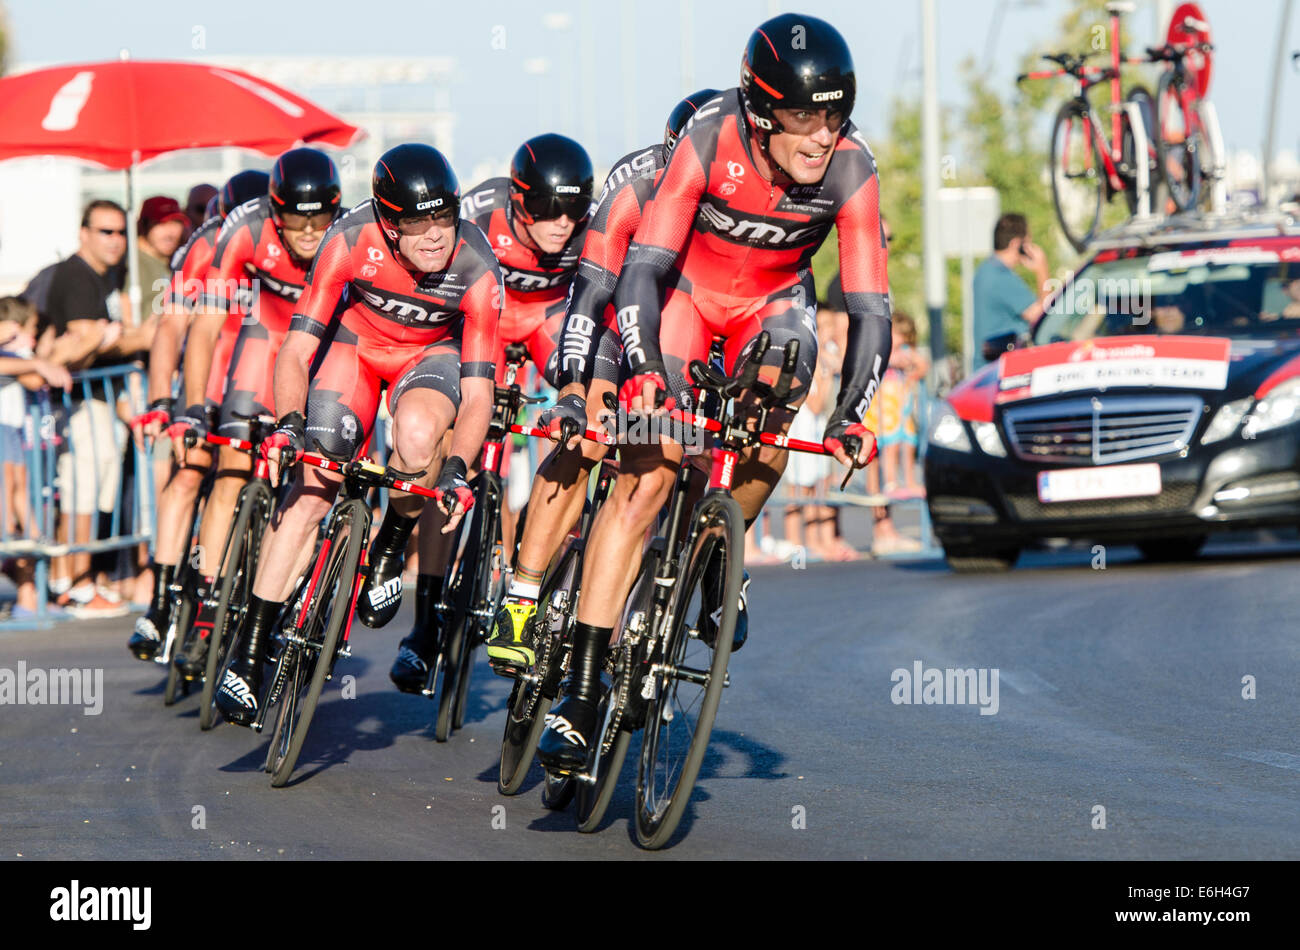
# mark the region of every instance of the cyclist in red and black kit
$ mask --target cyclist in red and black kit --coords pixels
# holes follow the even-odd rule
[[[594,173],[589,156],[578,142],[558,134],[544,134],[525,141],[512,158],[509,178],[491,178],[465,194],[461,211],[482,230],[499,262],[505,288],[496,358],[498,383],[503,382],[506,369],[504,350],[508,344],[522,344],[548,383],[556,386],[559,354],[557,348],[568,290],[576,275],[592,199]],[[419,692],[427,681],[428,660],[437,642],[437,617],[433,608],[441,593],[446,555],[436,565],[421,558],[421,575],[417,589],[416,626],[402,642],[389,676],[403,692]],[[383,577],[400,585],[400,550],[385,559],[389,566]],[[396,612],[397,602],[393,600],[376,620],[382,625]],[[431,511],[421,527],[421,534],[433,532]],[[530,579],[516,571],[517,584]]]
[[[614,164],[591,215],[576,278],[572,283],[558,349],[558,377],[550,381],[560,390],[555,406],[540,416],[539,425],[550,430],[554,439],[562,440],[562,429],[576,434],[584,428],[601,428],[604,393],[617,390],[621,346],[612,303],[617,277],[649,196],[681,131],[699,106],[718,95],[717,90],[702,90],[678,102],[670,114],[662,143],[629,154]],[[529,500],[529,517],[520,545],[515,574],[486,645],[490,663],[497,672],[512,676],[532,665],[535,657],[527,626],[535,612],[541,577],[563,540],[581,515],[589,473],[606,454],[606,446],[573,435],[539,465]]]
[[[495,356],[502,295],[500,269],[482,231],[460,215],[460,191],[456,176],[441,153],[428,145],[408,144],[389,149],[374,166],[371,200],[355,206],[330,229],[308,277],[308,288],[281,351],[275,374],[275,403],[282,414],[276,432],[261,445],[275,473],[309,449],[356,458],[367,444],[384,386],[393,423],[389,468],[428,488],[431,484],[449,533],[473,501],[466,479],[469,461],[477,457],[489,425],[494,400]],[[221,683],[216,702],[228,720],[245,725],[256,719],[264,655],[271,629],[311,556],[313,533],[330,508],[339,479],[313,467],[305,467],[274,519],[264,541],[244,627],[243,648]],[[371,625],[392,594],[388,585],[374,576],[406,543],[423,506],[423,497],[394,492],[371,548],[371,575],[362,589],[357,616]],[[437,540],[421,535],[421,564]],[[443,434],[454,425],[448,456],[441,458]],[[308,373],[322,343],[326,348],[314,371]]]
[[[137,619],[127,647],[140,660],[154,659],[171,606],[169,590],[189,539],[188,530],[203,475],[212,462],[205,447],[185,448],[184,433],[202,417],[201,407],[173,414],[172,385],[191,320],[202,299],[204,284],[213,257],[218,232],[231,208],[266,194],[270,177],[265,172],[250,170],[233,175],[209,204],[209,216],[172,258],[172,280],[164,300],[164,310],[151,347],[149,363],[149,410],[138,420],[147,438],[156,439],[165,431],[173,440],[173,465],[167,483],[159,493],[153,563],[155,587],[148,611]],[[186,396],[183,377],[180,382],[181,400]],[[182,596],[193,596],[192,590]]]
[[[319,249],[325,231],[340,213],[342,192],[337,167],[325,153],[311,148],[296,148],[282,154],[273,165],[266,195],[231,209],[218,236],[208,280],[204,309],[195,321],[185,359],[192,406],[204,381],[209,415],[216,414],[216,435],[246,440],[250,437],[249,416],[276,416],[271,382],[276,358],[305,285],[307,271]],[[249,455],[223,445],[217,451],[217,471],[199,530],[201,580],[194,626],[197,634],[174,662],[188,676],[198,676],[205,666],[208,637],[216,617],[215,576],[238,496],[253,468]],[[231,347],[224,375],[218,375],[221,352],[204,380],[202,374],[203,356],[212,352],[213,344]]]
[[[787,341],[799,340],[794,407],[806,396],[817,354],[810,260],[833,226],[837,228],[842,279],[851,322],[841,390],[822,442],[841,464],[866,465],[876,446],[861,421],[889,358],[890,340],[885,247],[879,216],[879,190],[874,158],[861,135],[848,120],[856,90],[852,57],[838,30],[814,17],[788,14],[766,21],[749,39],[742,62],[741,86],[704,105],[688,124],[659,180],[629,250],[614,294],[626,373],[619,400],[631,411],[657,411],[658,400],[694,408],[687,373],[691,360],[706,360],[713,336],[722,336],[728,373],[764,330],[773,344],[764,359],[774,376]],[[581,768],[595,726],[602,655],[637,570],[643,534],[663,504],[683,455],[680,444],[622,446],[621,473],[611,497],[600,510],[589,539],[564,699],[554,709],[539,744],[538,756],[548,767]],[[784,469],[787,452],[766,448],[743,457],[737,468],[734,496],[749,520],[755,519]],[[785,431],[793,412],[770,415]]]

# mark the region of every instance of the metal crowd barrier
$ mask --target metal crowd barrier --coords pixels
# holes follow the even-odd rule
[[[125,365],[74,372],[72,391],[48,390],[30,394],[24,422],[21,460],[26,469],[28,522],[19,533],[9,534],[8,499],[1,490],[0,558],[27,558],[33,560],[37,605],[35,617],[0,621],[0,629],[40,629],[68,616],[52,611],[49,598],[49,560],[71,554],[121,551],[153,540],[155,512],[152,452],[133,436],[128,421],[145,410],[146,376],[139,366]],[[90,516],[90,539],[77,540],[77,515]],[[59,541],[60,515],[68,515],[68,539]]]

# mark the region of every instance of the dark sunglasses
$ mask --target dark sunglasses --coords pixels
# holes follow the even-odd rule
[[[106,236],[125,236],[127,233],[126,229],[112,229],[96,228],[95,231],[100,234]]]
[[[523,199],[524,210],[535,220],[540,221],[551,220],[566,216],[575,221],[579,221],[587,215],[591,202],[589,197],[581,196],[564,197],[555,195],[525,195]]]

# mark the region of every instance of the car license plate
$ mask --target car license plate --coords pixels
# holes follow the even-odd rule
[[[1047,503],[1099,499],[1158,495],[1161,490],[1161,476],[1159,464],[1154,463],[1144,464],[1106,466],[1082,469],[1043,471],[1038,474],[1038,494],[1040,502]]]

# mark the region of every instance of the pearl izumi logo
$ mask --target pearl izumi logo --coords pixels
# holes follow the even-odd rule
[[[103,669],[28,669],[25,661],[19,661],[14,669],[0,667],[0,705],[82,705],[84,716],[97,716],[103,712]]]
[[[899,668],[892,672],[891,681],[895,684],[891,691],[891,700],[895,705],[926,704],[959,705],[968,704],[980,706],[980,715],[995,715],[999,708],[999,669],[953,669],[925,668],[921,660],[915,660],[911,670]]]
[[[54,888],[50,893],[51,900],[50,917],[52,921],[130,921],[134,930],[149,930],[151,925],[151,887],[105,887],[81,886],[79,881],[74,879],[68,887]]]

